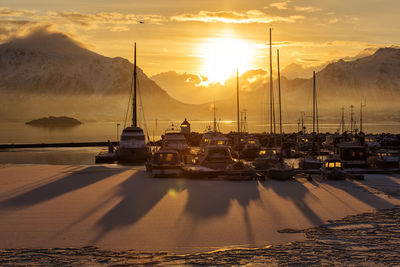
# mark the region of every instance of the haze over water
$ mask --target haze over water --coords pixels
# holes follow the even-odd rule
[[[117,122],[94,122],[86,123],[73,127],[52,128],[31,126],[23,123],[0,123],[0,143],[48,143],[71,142],[105,142],[109,140],[113,141],[117,140]],[[400,122],[367,122],[363,125],[365,133],[387,133],[400,134]],[[149,121],[147,124],[148,135],[151,140],[160,138],[167,128],[171,125],[172,121],[157,121],[157,129],[154,121]],[[248,121],[248,128],[250,133],[254,133],[269,132],[270,125],[259,121]],[[190,121],[192,131],[202,133],[206,130],[207,126],[212,126],[213,121]],[[237,130],[237,126],[236,122],[228,121],[221,121],[218,125],[220,131],[224,133]],[[338,130],[339,124],[325,124],[321,123],[320,126],[320,132],[324,133],[328,132],[333,133]],[[287,133],[293,132],[297,132],[298,128],[297,124],[283,124],[283,131]],[[123,122],[119,122],[118,134],[120,134],[123,127]],[[305,123],[308,133],[312,128],[311,123]],[[182,121],[173,121],[174,125],[179,126]],[[279,132],[279,125],[276,125],[276,131]]]

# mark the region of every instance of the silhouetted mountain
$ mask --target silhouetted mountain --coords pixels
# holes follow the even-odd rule
[[[1,118],[27,119],[20,110],[33,112],[34,116],[40,117],[49,113],[56,113],[74,115],[82,113],[77,117],[100,120],[118,118],[123,118],[128,102],[132,79],[133,65],[128,60],[121,58],[109,58],[92,52],[76,41],[61,33],[50,33],[44,30],[39,30],[26,37],[15,39],[7,43],[0,45],[0,93],[5,94],[0,104]],[[171,120],[183,110],[190,110],[195,115],[200,107],[185,104],[172,98],[153,81],[146,76],[138,66],[138,87],[140,91],[138,95],[138,101],[142,100],[146,115],[151,118],[158,117]]]

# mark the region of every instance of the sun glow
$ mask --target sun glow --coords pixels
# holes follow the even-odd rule
[[[202,47],[203,66],[202,71],[205,76],[212,82],[219,82],[223,84],[230,76],[235,75],[237,69],[239,69],[239,74],[251,69],[251,65],[254,55],[253,49],[254,49],[250,43],[240,39],[228,38],[213,38],[207,40]]]

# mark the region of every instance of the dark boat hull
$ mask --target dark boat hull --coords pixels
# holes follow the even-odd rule
[[[273,169],[269,169],[267,173],[268,178],[276,180],[289,180],[293,178],[294,174],[294,170],[293,169],[289,169],[271,168]]]
[[[141,163],[145,163],[149,155],[149,151],[146,146],[146,148],[133,148],[135,149],[127,148],[121,148],[117,150],[117,158],[118,162],[123,163],[128,163],[132,164]]]
[[[311,169],[317,169],[317,170],[321,168],[322,166],[322,162],[317,161],[313,161],[303,160],[299,162],[299,167],[302,169],[306,169],[304,170]]]

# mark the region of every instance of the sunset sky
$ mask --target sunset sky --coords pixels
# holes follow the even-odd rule
[[[398,45],[400,41],[400,21],[398,17],[400,2],[396,0],[353,0],[349,1],[327,0],[288,0],[284,1],[272,0],[223,1],[207,0],[200,1],[176,0],[140,0],[132,1],[122,0],[104,1],[72,0],[68,1],[52,0],[0,0],[0,42],[5,42],[14,36],[24,36],[35,28],[47,26],[50,31],[60,31],[68,34],[92,50],[109,57],[119,56],[133,60],[132,44],[137,41],[138,49],[138,64],[149,75],[172,70],[183,72],[206,75],[212,80],[222,82],[238,68],[240,72],[258,68],[267,68],[268,50],[266,45],[268,40],[267,33],[269,27],[273,27],[273,40],[280,50],[282,66],[294,63],[310,66],[349,56],[354,56],[366,48],[372,47]]]

